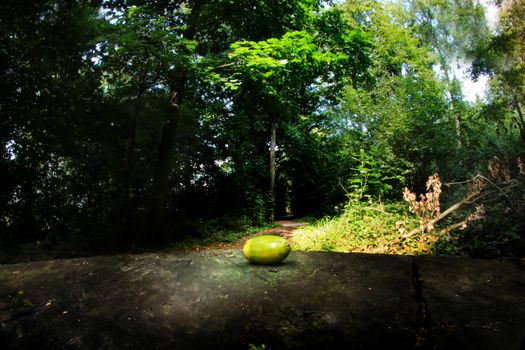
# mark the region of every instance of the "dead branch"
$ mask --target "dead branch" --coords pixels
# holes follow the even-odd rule
[[[443,184],[448,187],[452,186],[453,185],[458,185],[471,183],[478,179],[482,179],[490,184],[495,188],[512,204],[512,201],[504,189],[503,189],[495,183],[488,178],[482,175],[478,174],[472,178],[468,180],[456,182],[451,182]]]
[[[441,234],[445,235],[457,229],[462,228],[466,228],[471,222],[484,219],[485,218],[484,211],[482,207],[478,207],[475,213],[468,215],[466,219],[460,222],[451,225],[441,230]]]
[[[465,205],[470,204],[476,201],[478,198],[474,199],[481,193],[477,192],[475,192],[470,194],[466,197],[460,201],[451,206],[446,210],[438,215],[435,219],[431,220],[431,224],[433,225],[447,216],[451,213],[459,209]]]
[[[470,194],[466,197],[460,201],[451,206],[435,218],[430,221],[428,225],[425,225],[425,227],[432,226],[453,212],[459,209],[468,204],[472,204],[481,197],[479,197],[480,192],[475,192]],[[423,231],[424,227],[420,227],[410,231],[406,234],[398,236],[397,241],[407,238],[411,237]],[[459,226],[455,228],[457,228],[462,226],[465,222],[461,222]],[[455,226],[456,224],[449,226],[451,227]],[[467,218],[465,221],[469,220]]]
[[[497,189],[500,193],[504,195],[507,200],[508,200],[511,205],[512,203],[512,201],[505,191],[504,191],[497,185],[489,179],[481,175],[476,175],[488,182]]]
[[[350,196],[351,195],[341,182],[340,180],[338,183],[339,185],[343,190],[347,196]]]
[[[217,66],[213,67],[213,69],[219,69],[231,66],[236,64],[239,62],[229,62],[231,63],[227,63]]]

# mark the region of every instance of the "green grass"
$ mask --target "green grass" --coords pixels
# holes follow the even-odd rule
[[[379,203],[366,203],[351,201],[345,208],[341,215],[334,217],[322,219],[310,225],[298,229],[291,242],[292,250],[313,251],[356,252],[379,253],[395,253],[400,254],[415,253],[423,247],[417,242],[413,241],[396,242],[400,234],[396,224],[403,222],[404,227],[412,228],[419,226],[418,219],[409,212],[406,203],[402,202],[389,203],[385,204]]]
[[[278,225],[272,224],[266,224],[268,225],[252,226],[244,225],[240,227],[232,227],[226,228],[219,226],[207,225],[203,227],[198,236],[190,235],[179,241],[172,242],[164,249],[170,251],[175,250],[190,250],[199,247],[203,247],[218,243],[233,243],[238,241],[244,237],[251,235],[258,232],[276,227]]]

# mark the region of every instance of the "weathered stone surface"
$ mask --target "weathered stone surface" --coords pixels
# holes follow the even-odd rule
[[[434,349],[525,349],[525,263],[521,260],[508,260],[504,262],[448,257],[417,257],[416,262],[422,294],[422,308],[426,330],[427,341]]]
[[[0,266],[0,349],[37,349],[124,349],[129,348],[168,349],[202,349],[213,348],[244,349],[265,344],[267,349],[301,348],[352,349],[387,348],[477,348],[469,344],[494,345],[498,348],[518,349],[523,346],[524,324],[524,268],[522,263],[380,255],[293,252],[281,266],[260,266],[248,264],[239,251],[214,251],[203,253],[190,253],[113,256],[59,260]],[[484,309],[479,318],[472,319],[473,311],[483,305]],[[496,325],[499,331],[486,330]]]

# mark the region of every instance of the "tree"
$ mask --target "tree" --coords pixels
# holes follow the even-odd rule
[[[500,1],[500,14],[498,31],[478,46],[472,72],[474,77],[487,73],[493,81],[491,85],[492,111],[499,111],[493,114],[501,123],[505,123],[504,115],[510,117],[510,123],[518,130],[521,140],[525,143],[525,87],[524,83],[525,77],[525,69],[523,65],[525,48],[523,39],[525,35],[525,5],[519,1]],[[507,114],[503,106],[508,106],[513,113]]]
[[[2,182],[0,216],[2,230],[7,236],[19,241],[47,236],[54,237],[67,230],[68,218],[76,216],[82,201],[84,182],[75,176],[90,150],[91,142],[84,132],[98,98],[98,72],[87,64],[83,58],[91,47],[91,40],[98,34],[95,14],[101,2],[94,1],[80,1],[72,3],[59,1],[34,1],[28,4],[5,0],[0,7],[0,40],[2,48],[0,52],[1,71],[0,116],[1,171],[7,180]]]
[[[363,171],[374,174],[383,185],[369,188],[368,195],[392,197],[396,191],[407,183],[423,186],[428,175],[437,169],[446,170],[446,154],[450,155],[452,130],[447,123],[448,109],[445,94],[445,85],[436,75],[433,68],[437,61],[430,48],[415,34],[417,29],[410,16],[400,4],[383,4],[371,2],[357,5],[349,1],[341,7],[349,21],[363,21],[363,29],[377,41],[371,54],[372,62],[369,71],[371,78],[363,85],[347,85],[340,105],[333,111],[343,119],[341,123],[346,130],[347,136],[345,153],[356,161],[352,166],[354,174],[346,175],[351,187],[360,182]],[[347,180],[341,182],[346,185]]]
[[[347,72],[365,69],[367,60],[366,51],[370,43],[361,31],[352,29],[343,22],[337,11],[333,13],[326,12],[319,19],[312,34],[305,31],[294,31],[286,33],[280,38],[274,38],[259,42],[244,41],[233,44],[230,57],[238,63],[234,77],[239,78],[241,90],[247,85],[258,90],[260,98],[257,102],[264,117],[268,118],[270,139],[269,188],[271,209],[275,206],[277,128],[287,123],[296,124],[299,117],[306,117],[315,112],[323,95],[322,90],[334,92],[333,89]],[[274,216],[274,208],[270,213],[271,220]]]
[[[110,21],[114,21],[117,35],[107,35],[103,42],[112,42],[109,53],[101,58],[109,69],[117,73],[114,77],[133,78],[124,84],[117,83],[121,87],[136,80],[165,90],[172,111],[167,115],[160,135],[157,159],[153,179],[151,214],[154,232],[161,232],[174,164],[177,160],[177,156],[174,152],[178,125],[200,100],[218,100],[211,91],[218,89],[214,85],[215,67],[220,67],[225,63],[226,53],[230,43],[241,38],[263,40],[271,36],[284,34],[289,28],[300,27],[306,18],[310,16],[312,10],[320,6],[319,1],[305,0],[301,1],[246,2],[216,1],[186,1],[164,2],[138,1],[110,1],[105,5],[109,10],[106,16]],[[114,68],[109,67],[113,60]],[[225,94],[223,99],[229,98]],[[201,117],[195,114],[196,119]]]
[[[489,32],[485,17],[483,5],[478,2],[470,0],[466,1],[460,0],[449,1],[445,0],[408,0],[416,35],[432,49],[437,55],[440,70],[447,88],[449,101],[454,109],[460,109],[458,95],[462,93],[453,67],[459,68],[463,65],[468,65],[476,46],[486,38]],[[462,148],[462,130],[464,122],[460,113],[452,113],[452,119],[455,128],[457,147]]]

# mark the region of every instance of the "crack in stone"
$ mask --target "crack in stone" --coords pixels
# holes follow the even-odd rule
[[[414,298],[417,304],[416,319],[416,334],[415,347],[421,349],[430,349],[432,343],[431,324],[430,326],[431,320],[427,305],[423,295],[423,284],[420,278],[419,268],[415,256],[412,260],[412,280],[414,284],[415,295]]]

